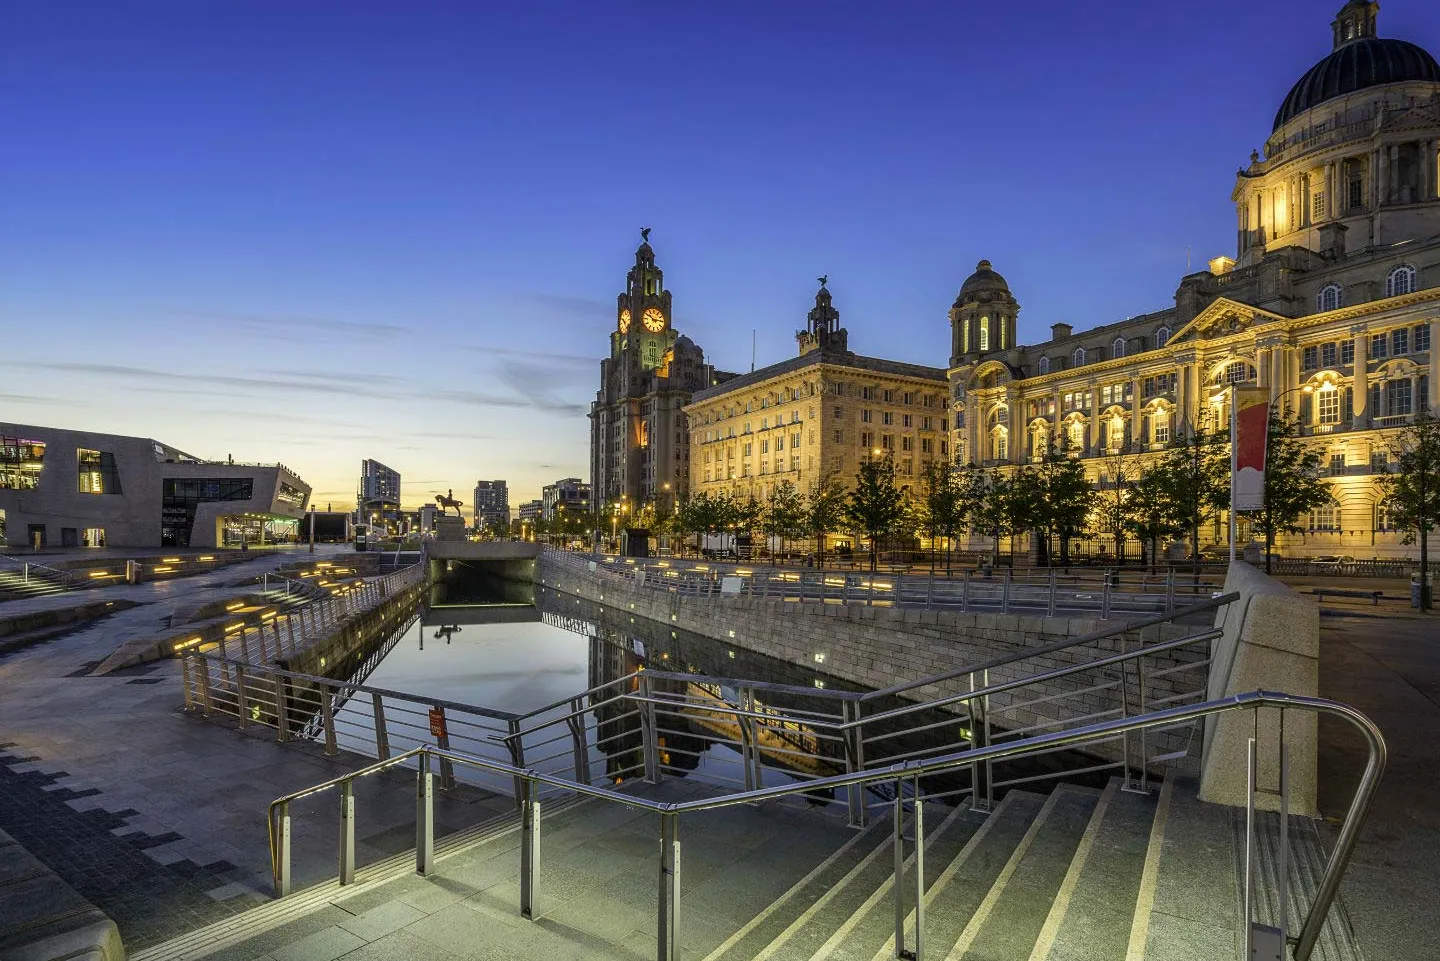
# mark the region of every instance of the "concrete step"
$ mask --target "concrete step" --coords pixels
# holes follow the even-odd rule
[[[817,961],[869,961],[877,952],[893,948],[895,933],[895,887],[888,883],[869,900],[867,910],[853,917],[830,937],[812,957]],[[972,811],[962,802],[962,806],[949,812],[939,824],[927,813],[925,828],[924,891],[933,886],[985,821],[984,815]],[[913,849],[906,862],[902,881],[903,901],[907,908],[906,923],[906,948],[913,948],[916,887]]]
[[[1156,794],[1142,795],[1121,790],[1121,779],[1113,779],[1106,787],[1072,861],[1030,957],[1030,961],[1108,961],[1125,958],[1144,867],[1148,841],[1157,806]]]
[[[1286,889],[1288,914],[1286,933],[1294,937],[1303,921],[1303,913],[1311,904],[1327,859],[1314,819],[1292,815],[1289,825],[1289,868]],[[1257,812],[1255,895],[1255,921],[1274,926],[1279,926],[1280,858],[1280,815],[1276,812]],[[1311,956],[1314,961],[1364,961],[1342,897],[1336,898]],[[1235,811],[1230,815],[1237,854],[1236,872],[1243,880],[1244,812]]]
[[[984,961],[988,959],[1028,957],[1032,951],[1099,800],[1099,791],[1060,784],[1052,792],[945,958],[955,961]]]
[[[1002,800],[927,888],[925,928],[926,956],[939,959],[955,943],[1010,860],[1015,850],[1046,803],[1045,796],[1022,790],[1011,790]],[[894,958],[894,933],[872,956],[875,961]]]

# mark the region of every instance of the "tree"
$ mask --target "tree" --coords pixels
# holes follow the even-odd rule
[[[1045,532],[1046,559],[1049,563],[1051,538],[1059,537],[1061,564],[1068,564],[1070,540],[1084,533],[1097,494],[1089,482],[1079,461],[1070,457],[1064,446],[1052,446],[1038,467],[1028,472],[1034,488],[1031,498],[1033,526]]]
[[[845,508],[845,519],[857,529],[867,534],[870,540],[870,569],[873,573],[877,568],[877,552],[879,539],[894,530],[906,514],[905,498],[895,483],[896,471],[892,456],[888,452],[883,458],[863,461],[857,473],[855,489],[850,492]]]
[[[1384,492],[1381,504],[1390,513],[1393,523],[1405,532],[1403,542],[1407,544],[1420,543],[1420,595],[1422,612],[1431,608],[1428,562],[1428,536],[1440,523],[1440,422],[1430,411],[1423,411],[1395,438],[1398,457],[1397,472],[1386,476],[1382,481]]]
[[[992,563],[999,563],[1000,541],[1007,536],[1011,539],[1011,558],[1013,564],[1014,536],[1017,532],[1032,528],[1035,516],[1038,491],[1032,472],[1025,468],[1020,468],[1007,476],[995,470],[981,472],[978,476],[976,497],[969,515],[971,529],[982,536],[993,539]]]
[[[825,539],[828,534],[839,529],[845,520],[846,491],[843,485],[832,472],[814,483],[804,500],[802,527],[816,539],[817,567],[823,567]]]
[[[1113,453],[1106,457],[1103,468],[1102,483],[1096,497],[1096,509],[1100,531],[1111,536],[1114,542],[1117,563],[1124,565],[1126,538],[1135,528],[1141,506],[1135,495],[1135,487],[1141,473],[1137,460],[1122,453]]]
[[[1270,573],[1272,548],[1278,533],[1299,533],[1304,529],[1295,522],[1313,510],[1333,502],[1330,486],[1321,479],[1321,456],[1318,451],[1307,447],[1298,439],[1299,428],[1289,407],[1282,413],[1272,407],[1268,414],[1262,510],[1251,513],[1252,528],[1265,536],[1265,571]]]
[[[1142,564],[1144,563],[1145,545],[1149,546],[1149,556],[1152,570],[1158,560],[1160,538],[1183,533],[1183,527],[1176,523],[1173,517],[1174,511],[1165,473],[1155,465],[1142,469],[1131,489],[1125,503],[1130,515],[1127,522],[1128,528],[1142,544]]]
[[[946,572],[950,571],[952,541],[957,532],[964,527],[967,509],[965,484],[968,479],[962,475],[961,469],[945,460],[928,464],[922,473],[921,521],[932,537],[932,571],[934,554],[933,541],[943,536],[946,541]]]
[[[1166,519],[1189,536],[1197,577],[1200,563],[1199,532],[1203,524],[1229,505],[1230,487],[1230,459],[1228,445],[1228,431],[1209,431],[1200,425],[1178,437],[1152,469],[1158,473],[1157,481],[1165,492],[1164,500]]]
[[[768,500],[764,507],[763,516],[764,527],[768,536],[779,540],[781,552],[783,553],[787,539],[792,538],[805,529],[805,510],[802,498],[793,482],[785,480],[774,487]]]

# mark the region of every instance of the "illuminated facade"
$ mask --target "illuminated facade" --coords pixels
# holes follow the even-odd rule
[[[284,465],[237,464],[233,460],[205,461],[149,438],[0,423],[0,547],[181,547],[210,548],[295,540],[312,489]]]
[[[957,461],[992,466],[1027,463],[1058,442],[1084,460],[1092,480],[1102,482],[1116,457],[1144,459],[1197,422],[1227,423],[1225,388],[1235,383],[1268,387],[1272,400],[1297,409],[1303,435],[1321,452],[1337,505],[1301,520],[1308,532],[1279,542],[1291,553],[1390,557],[1410,553],[1380,507],[1379,477],[1391,468],[1395,434],[1423,408],[1440,409],[1440,160],[1440,65],[1419,46],[1376,36],[1377,4],[1356,0],[1343,7],[1332,24],[1333,50],[1294,85],[1278,112],[1263,158],[1257,152],[1236,175],[1237,253],[1181,280],[1172,307],[1076,333],[1068,324],[1054,323],[1049,341],[1023,347],[1014,342],[1018,304],[1005,280],[984,260],[962,287],[950,312],[952,444]],[[1201,541],[1225,542],[1225,523],[1219,517]]]
[[[636,508],[649,502],[668,510],[668,500],[686,490],[691,478],[684,407],[694,392],[730,375],[716,372],[705,363],[702,348],[673,329],[670,291],[664,289],[662,270],[656,265],[654,252],[647,240],[638,247],[624,292],[617,297],[615,326],[610,335],[610,355],[601,362],[601,385],[591,409],[591,485],[596,509]]]
[[[691,491],[765,500],[781,483],[789,481],[803,494],[829,474],[849,486],[863,460],[889,453],[894,457],[901,486],[914,486],[926,465],[949,455],[945,370],[857,355],[848,348],[848,333],[840,324],[830,291],[822,284],[804,330],[798,333],[799,355],[697,392],[685,410],[690,426]]]

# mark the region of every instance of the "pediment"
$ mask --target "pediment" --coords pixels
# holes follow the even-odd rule
[[[1209,340],[1235,335],[1255,326],[1267,324],[1275,320],[1286,319],[1280,315],[1222,297],[1213,302],[1177,333],[1170,338],[1169,344]]]

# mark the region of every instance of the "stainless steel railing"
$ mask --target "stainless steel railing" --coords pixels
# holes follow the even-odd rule
[[[657,898],[657,959],[668,961],[677,957],[680,883],[680,817],[740,804],[753,804],[822,789],[862,789],[885,783],[893,788],[897,956],[923,959],[923,913],[916,912],[914,950],[907,950],[905,898],[909,897],[901,868],[906,835],[902,825],[906,804],[905,783],[909,781],[912,817],[908,839],[918,848],[923,844],[923,801],[932,797],[923,790],[922,778],[960,769],[1089,745],[1097,741],[1168,725],[1194,723],[1209,716],[1264,707],[1329,714],[1345,720],[1360,731],[1368,743],[1367,762],[1314,897],[1292,942],[1296,961],[1308,961],[1351,856],[1385,766],[1386,750],[1381,732],[1367,717],[1349,706],[1331,700],[1260,691],[1189,705],[1166,708],[1137,717],[1121,718],[928,758],[905,760],[880,769],[856,771],[805,782],[756,789],[685,802],[664,803],[574,781],[499,760],[469,755],[442,747],[423,746],[272,801],[268,812],[275,893],[282,897],[291,892],[291,802],[337,787],[341,790],[341,836],[338,877],[342,885],[355,881],[354,780],[416,759],[416,871],[424,876],[434,873],[432,757],[444,764],[467,766],[515,779],[521,811],[520,880],[519,909],[522,917],[534,918],[537,893],[541,786],[656,813],[659,819],[660,865]],[[923,904],[923,872],[916,872],[914,899]]]

